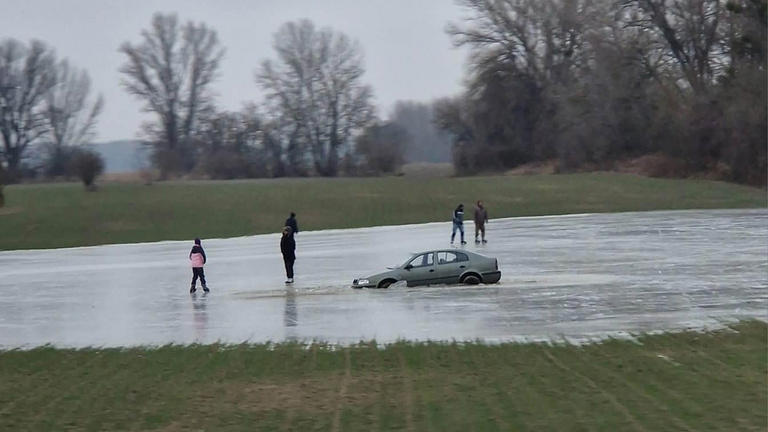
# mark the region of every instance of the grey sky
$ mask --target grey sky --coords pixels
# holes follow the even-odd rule
[[[177,12],[181,20],[203,21],[216,30],[227,51],[215,87],[220,108],[238,110],[244,101],[261,101],[261,94],[253,79],[253,72],[263,58],[273,58],[272,36],[282,23],[302,18],[312,19],[317,26],[329,26],[358,40],[365,51],[366,73],[363,80],[373,86],[379,113],[385,116],[397,100],[427,100],[460,92],[466,52],[453,48],[444,30],[446,24],[459,18],[463,11],[450,0],[289,0],[277,1],[231,0],[208,1],[198,0],[3,0],[0,15],[0,38],[12,37],[26,42],[33,38],[41,39],[56,48],[59,57],[66,57],[78,67],[87,69],[93,81],[93,89],[104,94],[106,105],[98,124],[97,141],[135,138],[142,120],[148,117],[140,112],[141,103],[121,89],[118,69],[125,59],[117,50],[123,41],[139,42],[141,29],[148,28],[153,12]]]

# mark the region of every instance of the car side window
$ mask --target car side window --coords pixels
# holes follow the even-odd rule
[[[433,253],[423,254],[419,255],[412,259],[409,263],[412,267],[419,267],[430,266],[434,264],[433,257]]]
[[[457,258],[457,262],[465,262],[469,261],[469,259],[467,255],[463,253],[458,252],[457,254],[456,252]]]
[[[466,255],[450,252],[444,251],[437,253],[438,260],[438,264],[447,264],[454,263],[460,261],[460,255],[464,255],[466,261]]]

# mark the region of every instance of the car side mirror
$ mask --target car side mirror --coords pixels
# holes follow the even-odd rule
[[[410,264],[406,265],[404,268],[405,270],[409,270],[413,268],[414,267]]]

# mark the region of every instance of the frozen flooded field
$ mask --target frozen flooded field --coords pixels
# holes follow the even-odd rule
[[[444,223],[299,233],[297,237],[297,283],[286,288],[278,234],[202,241],[209,259],[205,270],[211,294],[188,294],[191,273],[187,258],[192,241],[121,245],[37,251],[0,251],[0,348],[31,347],[50,343],[59,346],[119,346],[223,341],[228,343],[297,340],[351,343],[363,340],[484,340],[489,342],[552,339],[584,340],[625,333],[707,327],[742,318],[768,319],[768,210],[727,210],[629,213],[498,219],[488,223],[488,245],[474,245],[472,222],[466,224],[469,242],[466,249],[499,258],[503,280],[496,285],[409,288],[396,286],[385,290],[353,290],[348,287],[354,277],[365,276],[403,262],[410,252],[449,246],[450,223]]]

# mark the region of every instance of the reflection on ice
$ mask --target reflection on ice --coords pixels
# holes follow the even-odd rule
[[[0,348],[28,347],[51,343],[62,346],[116,346],[145,344],[304,340],[351,343],[363,340],[394,341],[400,338],[423,340],[485,340],[491,342],[558,339],[585,341],[610,335],[717,325],[735,319],[753,317],[768,319],[768,211],[760,210],[631,213],[491,220],[487,245],[465,247],[499,259],[503,280],[495,285],[407,288],[403,282],[386,289],[352,290],[349,283],[357,276],[378,272],[416,251],[445,247],[450,237],[450,223],[300,233],[297,237],[296,284],[285,286],[277,234],[204,241],[209,261],[205,271],[212,293],[188,294],[187,241],[36,251],[0,251]]]

